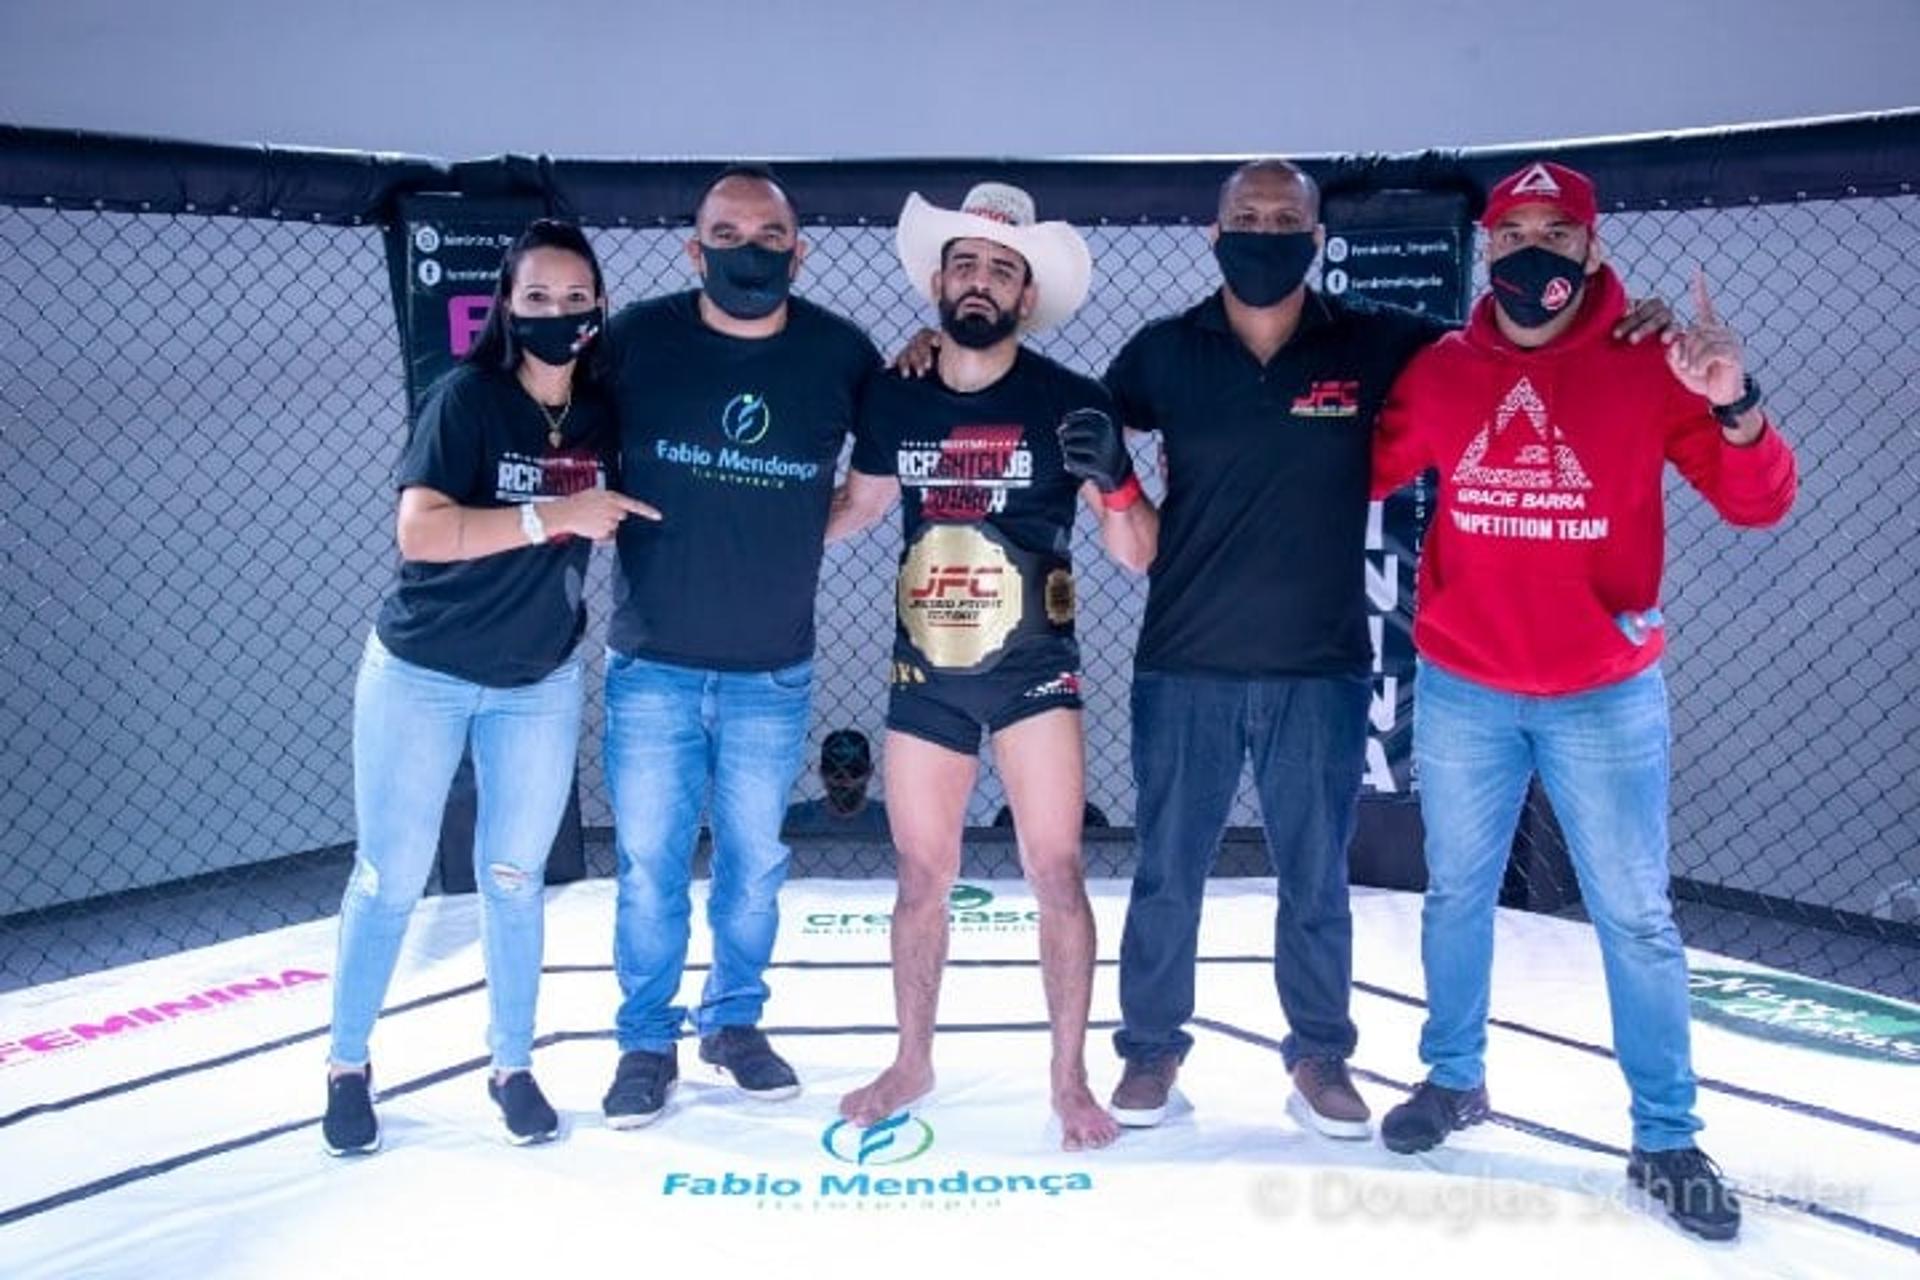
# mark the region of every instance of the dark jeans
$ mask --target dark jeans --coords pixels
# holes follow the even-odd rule
[[[1364,759],[1368,687],[1361,677],[1239,679],[1138,673],[1132,687],[1132,757],[1135,780],[1138,858],[1121,950],[1120,991],[1123,1025],[1114,1040],[1121,1057],[1137,1061],[1187,1053],[1193,1039],[1182,1027],[1194,1011],[1196,949],[1204,889],[1249,754],[1278,888],[1274,938],[1276,987],[1291,1031],[1281,1046],[1288,1069],[1303,1057],[1350,1057],[1358,1035],[1349,1014],[1352,945],[1347,862]]]

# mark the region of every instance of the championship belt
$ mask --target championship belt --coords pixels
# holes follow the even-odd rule
[[[1060,558],[1040,556],[1008,544],[988,525],[934,522],[924,527],[902,560],[896,591],[897,616],[903,636],[931,669],[980,674],[996,666],[1016,637],[1071,634],[1073,599],[1071,572]]]

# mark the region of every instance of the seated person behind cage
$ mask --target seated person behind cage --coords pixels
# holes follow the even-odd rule
[[[948,894],[960,866],[963,825],[985,730],[1021,825],[1020,859],[1039,906],[1042,973],[1053,1035],[1052,1100],[1066,1150],[1105,1146],[1119,1127],[1088,1090],[1084,1043],[1096,944],[1080,858],[1084,760],[1070,539],[1080,500],[1098,515],[1104,544],[1117,561],[1139,572],[1150,558],[1155,514],[1134,476],[1108,396],[1099,385],[1022,346],[1023,333],[1062,323],[1080,306],[1091,280],[1091,256],[1080,234],[1064,222],[1039,223],[1027,192],[991,182],[970,190],[958,212],[938,209],[910,195],[898,224],[897,245],[910,283],[936,306],[947,336],[930,379],[876,379],[861,406],[851,470],[836,497],[828,537],[845,537],[878,522],[903,495],[904,550],[900,564],[887,743],[889,808],[900,879],[891,938],[899,1037],[895,1060],[875,1081],[841,1099],[841,1115],[869,1126],[932,1090],[935,1015],[948,938]]]
[[[1714,1240],[1737,1235],[1741,1210],[1712,1162],[1697,1149],[1686,958],[1669,903],[1669,710],[1659,663],[1666,641],[1658,594],[1664,555],[1664,475],[1669,461],[1729,524],[1756,528],[1780,521],[1796,496],[1796,461],[1765,413],[1737,336],[1716,315],[1703,278],[1696,275],[1694,324],[1663,346],[1636,346],[1612,336],[1627,303],[1619,277],[1603,264],[1594,187],[1584,175],[1554,163],[1532,163],[1494,186],[1483,218],[1490,282],[1465,327],[1417,355],[1396,382],[1378,421],[1372,491],[1381,497],[1429,467],[1438,467],[1437,507],[1420,560],[1414,640],[1418,655],[1413,741],[1429,879],[1421,922],[1428,1011],[1418,1050],[1430,1074],[1381,1124],[1388,1149],[1414,1154],[1489,1116],[1485,1058],[1496,897],[1529,777],[1537,771],[1558,817],[1597,937],[1613,1016],[1615,1056],[1630,1088],[1633,1142],[1626,1172],[1688,1230]]]
[[[825,793],[823,798],[797,802],[788,808],[783,825],[784,835],[819,836],[843,835],[852,837],[885,839],[889,831],[885,803],[869,797],[867,788],[873,773],[869,739],[858,730],[843,728],[828,733],[823,741],[818,766]]]

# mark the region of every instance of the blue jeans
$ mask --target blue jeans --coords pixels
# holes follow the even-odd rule
[[[436,857],[443,811],[453,775],[471,737],[477,800],[473,851],[481,904],[490,1018],[488,1041],[495,1069],[530,1068],[543,943],[544,869],[574,778],[581,716],[581,665],[574,657],[537,684],[510,688],[483,686],[405,662],[370,635],[356,684],[353,739],[357,836],[356,861],[343,898],[335,980],[330,1058],[336,1065],[357,1066],[368,1062],[370,1035],[391,978],[409,918]]]
[[[812,661],[770,672],[730,672],[687,668],[608,652],[606,682],[606,772],[615,819],[618,875],[614,960],[623,998],[615,1021],[619,1049],[665,1052],[684,1031],[689,1010],[672,1003],[681,983],[689,937],[691,865],[703,807],[710,804],[713,851],[708,917],[714,936],[714,960],[693,1025],[702,1036],[724,1026],[758,1024],[769,992],[763,979],[778,927],[777,895],[787,873],[789,850],[778,837],[790,795],[802,763],[811,702]]]
[[[1350,1057],[1358,1035],[1349,1014],[1352,945],[1347,862],[1364,762],[1368,687],[1360,677],[1244,679],[1137,673],[1132,686],[1132,759],[1136,788],[1137,864],[1121,947],[1120,994],[1123,1023],[1114,1044],[1123,1058],[1139,1061],[1187,1053],[1193,1038],[1182,1027],[1193,1013],[1197,940],[1206,878],[1217,854],[1246,758],[1251,758],[1267,841],[1278,884],[1274,936],[1276,984],[1290,1030],[1281,1047],[1288,1069],[1304,1057]]]
[[[1423,661],[1416,677],[1414,744],[1429,880],[1423,908],[1422,950],[1429,1009],[1419,1048],[1434,1083],[1459,1090],[1483,1083],[1495,906],[1529,778],[1537,770],[1565,836],[1584,901],[1598,937],[1611,1007],[1615,1051],[1629,1085],[1635,1145],[1648,1151],[1690,1146],[1700,1123],[1693,1113],[1696,1089],[1691,1065],[1687,968],[1668,894],[1669,716],[1664,680],[1657,666],[1614,685],[1573,695],[1538,697],[1509,694],[1457,677]]]

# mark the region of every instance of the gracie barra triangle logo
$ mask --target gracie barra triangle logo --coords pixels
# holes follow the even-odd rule
[[[1542,163],[1535,163],[1522,176],[1512,189],[1515,195],[1542,195],[1558,197],[1562,194],[1561,188]]]
[[[1545,404],[1525,376],[1516,382],[1496,409],[1493,422],[1483,427],[1462,456],[1453,476],[1454,485],[1521,490],[1586,490],[1593,484],[1558,428],[1549,423]],[[1509,426],[1523,416],[1531,430],[1516,437],[1508,436]]]

